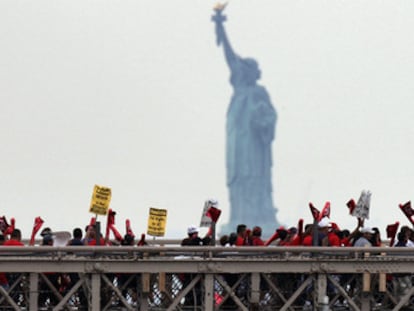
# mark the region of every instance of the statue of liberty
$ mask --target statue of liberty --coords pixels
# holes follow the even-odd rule
[[[273,205],[271,177],[272,159],[271,145],[275,135],[275,125],[277,118],[277,114],[271,103],[270,97],[264,87],[257,84],[261,74],[257,62],[251,58],[242,58],[234,52],[227,37],[223,23],[227,19],[222,13],[225,5],[216,5],[214,19],[217,38],[217,44],[223,46],[225,58],[230,71],[230,82],[234,90],[227,113],[226,136],[226,154],[227,182],[231,206],[229,224],[222,226],[222,232],[228,233],[234,231],[238,224],[245,224],[250,227],[257,225],[262,227],[263,233],[268,235],[272,234],[279,225],[275,216],[276,210]]]

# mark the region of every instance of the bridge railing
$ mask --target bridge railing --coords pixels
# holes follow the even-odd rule
[[[152,246],[139,247],[115,246],[107,247],[72,246],[68,247],[0,247],[0,269],[9,282],[0,287],[0,310],[41,310],[45,308],[56,310],[176,310],[298,310],[307,309],[314,310],[401,310],[414,299],[414,288],[411,283],[414,270],[414,249],[381,247],[370,248],[296,247],[243,247],[235,248],[206,246],[200,247]]]

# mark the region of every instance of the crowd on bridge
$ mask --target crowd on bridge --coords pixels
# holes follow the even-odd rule
[[[352,230],[342,229],[329,218],[329,208],[320,213],[313,210],[313,222],[305,225],[301,218],[295,226],[276,228],[274,234],[265,240],[262,236],[262,229],[259,224],[250,228],[244,224],[239,224],[234,231],[222,234],[217,242],[214,234],[215,230],[211,226],[205,235],[200,236],[200,227],[193,225],[188,226],[186,235],[181,242],[181,246],[198,246],[219,245],[225,247],[264,246],[272,247],[317,246],[344,247],[373,247],[384,246],[384,241],[388,246],[403,247],[414,247],[414,230],[408,226],[399,227],[399,222],[387,227],[387,240],[381,239],[379,228],[364,226],[364,218],[356,217],[356,226]],[[115,212],[109,210],[105,234],[101,233],[100,223],[94,218],[83,228],[77,227],[63,236],[49,227],[40,230],[44,221],[38,216],[35,221],[31,238],[27,244],[23,242],[20,229],[16,228],[14,219],[9,224],[4,216],[0,218],[0,245],[7,246],[35,246],[35,237],[38,232],[40,236],[40,246],[104,246],[108,245],[127,246],[144,246],[148,244],[143,233],[138,240],[130,227],[129,219],[126,223],[126,231],[123,236],[115,227],[114,222]],[[80,278],[75,274],[48,273],[47,278],[62,293],[73,285]],[[401,287],[406,290],[412,287],[411,276],[403,275],[395,279],[395,288]],[[0,286],[8,290],[17,275],[13,274],[0,273]],[[39,299],[43,305],[48,304],[52,305],[56,303],[51,294],[40,294]],[[215,224],[220,214],[215,204],[211,204],[208,213],[214,220],[211,225]],[[177,279],[184,287],[190,283],[194,276],[178,274]],[[115,277],[117,285],[122,286],[130,275],[120,275]],[[137,293],[130,287],[126,287],[123,292],[131,298],[131,293]],[[192,305],[194,296],[186,296],[185,301]],[[234,283],[231,276],[227,276],[227,282]],[[45,287],[44,281],[40,283],[40,288]],[[86,299],[81,294],[78,299]],[[114,237],[110,239],[111,231]],[[200,296],[195,300],[201,300]],[[201,293],[201,289],[196,292]]]

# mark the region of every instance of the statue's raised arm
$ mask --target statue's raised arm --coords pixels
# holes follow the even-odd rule
[[[227,63],[230,68],[234,67],[237,60],[237,56],[234,52],[227,37],[227,35],[223,23],[226,19],[226,16],[222,14],[226,4],[217,4],[214,8],[215,13],[212,17],[212,19],[215,23],[216,27],[217,45],[223,45],[225,55]]]

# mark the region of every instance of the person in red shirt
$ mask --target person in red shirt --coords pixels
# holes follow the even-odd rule
[[[24,245],[21,241],[21,231],[18,229],[14,229],[10,235],[10,239],[5,241],[3,245],[4,246],[24,246]],[[10,273],[8,274],[4,274],[2,282],[6,282],[6,286],[9,286],[9,284],[13,284],[19,277],[19,274]],[[2,285],[4,288],[3,284]]]
[[[11,234],[9,240],[5,241],[3,245],[6,246],[24,246],[24,245],[21,241],[21,231],[18,229],[14,229]]]
[[[247,245],[247,226],[243,224],[239,224],[237,227],[237,238],[235,244],[235,246],[243,246]]]
[[[341,246],[341,240],[339,236],[340,229],[336,223],[331,222],[331,227],[329,231],[328,232],[328,236],[329,246],[334,246],[338,247]]]
[[[252,231],[251,244],[253,246],[264,246],[264,241],[261,239],[262,231],[261,227],[257,226],[255,226]]]
[[[8,280],[5,272],[0,272],[0,286],[1,286],[6,290],[10,289],[9,288],[9,285]],[[0,234],[0,245],[3,245],[5,241],[5,238],[3,234]]]
[[[305,227],[305,231],[303,235],[302,244],[304,246],[312,246],[313,244],[313,236],[312,238],[313,232],[313,224],[307,224]]]
[[[85,244],[89,246],[103,246],[107,243],[105,243],[105,239],[102,236],[102,234],[99,234],[99,245],[97,242],[97,237],[96,226],[94,225],[90,225],[87,230],[84,241]]]

